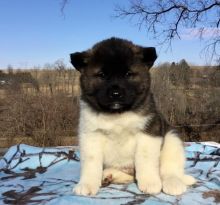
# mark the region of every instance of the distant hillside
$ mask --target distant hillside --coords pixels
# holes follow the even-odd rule
[[[191,67],[185,62],[177,64],[164,64],[159,67],[152,69],[152,89],[155,94],[155,98],[159,109],[171,124],[180,128],[185,135],[185,139],[193,141],[198,140],[209,140],[220,141],[219,137],[220,133],[220,69],[217,67]]]
[[[42,146],[67,145],[77,143],[77,132],[79,108],[79,98],[80,94],[79,81],[79,72],[73,69],[68,69],[64,67],[60,67],[61,69],[51,67],[47,69],[17,70],[0,71],[0,147],[6,147],[19,142],[27,143]],[[178,63],[167,63],[151,69],[152,81],[152,88],[159,111],[163,114],[169,123],[182,131],[185,141],[201,141],[208,140],[220,142],[220,69],[217,67],[191,67],[183,60]]]

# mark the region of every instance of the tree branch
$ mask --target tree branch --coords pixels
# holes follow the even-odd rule
[[[208,44],[210,49],[210,45],[214,49],[213,52],[214,55],[218,55],[217,48],[220,44],[220,30],[213,30],[215,29],[219,29],[220,21],[220,0],[200,0],[196,1],[188,0],[155,0],[151,2],[142,0],[131,0],[128,8],[120,6],[116,6],[116,17],[120,17],[122,18],[129,17],[133,20],[135,17],[140,28],[142,27],[146,28],[148,32],[153,33],[154,38],[158,39],[160,43],[172,42],[172,40],[176,38],[180,39],[182,29],[191,28],[197,28],[198,35],[201,40],[206,37],[206,28],[213,29],[212,42]]]

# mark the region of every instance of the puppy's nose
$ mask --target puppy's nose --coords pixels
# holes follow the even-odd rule
[[[123,90],[117,86],[112,86],[109,90],[108,94],[110,98],[114,100],[118,100],[122,98],[124,94],[123,95]]]
[[[121,91],[120,93],[118,90],[115,90],[111,92],[110,97],[116,99],[118,99],[122,97]]]

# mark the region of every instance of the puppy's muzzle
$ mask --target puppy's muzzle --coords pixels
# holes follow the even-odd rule
[[[116,85],[114,85],[110,87],[107,92],[109,97],[112,101],[121,101],[124,97],[125,93],[123,89]]]

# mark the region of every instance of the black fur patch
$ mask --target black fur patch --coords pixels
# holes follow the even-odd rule
[[[71,62],[75,68],[81,72],[81,76],[80,80],[82,93],[80,94],[83,101],[87,102],[87,104],[97,112],[103,112],[112,114],[116,113],[120,113],[128,111],[138,112],[142,115],[148,115],[150,114],[154,116],[149,124],[143,131],[155,136],[164,136],[164,133],[170,128],[162,117],[158,113],[156,109],[153,97],[150,91],[150,83],[151,85],[149,69],[153,64],[157,57],[155,48],[151,47],[143,47],[135,45],[131,42],[123,39],[115,38],[111,38],[95,44],[90,50],[79,53],[79,52],[71,54]]]

